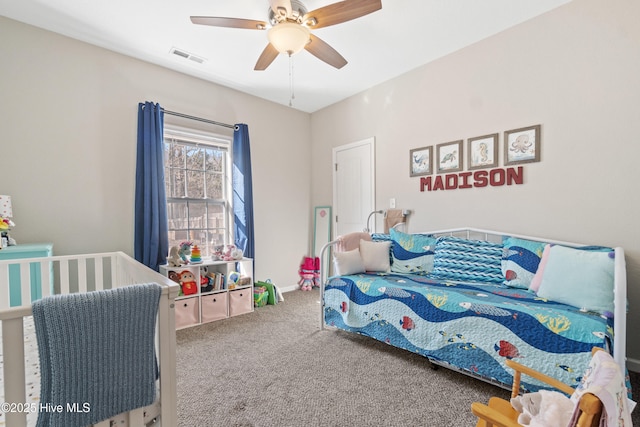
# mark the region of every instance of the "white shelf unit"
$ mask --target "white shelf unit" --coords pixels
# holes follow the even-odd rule
[[[204,261],[198,264],[191,264],[175,267],[164,265],[160,266],[160,272],[178,283],[183,275],[188,281],[195,280],[195,292],[190,293],[193,289],[193,283],[180,287],[187,292],[183,292],[176,298],[175,309],[176,329],[180,329],[227,318],[251,312],[254,310],[253,298],[253,260],[249,258],[244,258],[240,260],[224,261]],[[233,273],[239,273],[240,280],[234,284],[228,279]],[[210,276],[214,282],[215,277],[219,277],[217,283],[213,283],[208,279]]]

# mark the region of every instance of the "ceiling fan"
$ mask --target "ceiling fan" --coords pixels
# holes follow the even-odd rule
[[[264,70],[272,63],[279,53],[285,53],[290,56],[304,49],[328,64],[340,70],[348,62],[338,52],[325,42],[310,32],[311,29],[322,28],[352,20],[376,11],[382,8],[381,0],[345,0],[325,6],[309,12],[300,0],[269,0],[270,5],[268,22],[247,19],[223,17],[191,16],[191,21],[195,24],[222,27],[259,30],[268,30],[269,43],[259,57],[253,70]]]

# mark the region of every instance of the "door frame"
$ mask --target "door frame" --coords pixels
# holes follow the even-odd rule
[[[335,239],[338,228],[336,219],[338,214],[338,206],[337,189],[336,174],[337,154],[338,152],[347,150],[362,146],[369,146],[370,158],[370,177],[369,177],[371,184],[371,205],[369,211],[370,212],[375,210],[376,202],[375,198],[376,190],[376,171],[375,167],[376,163],[375,158],[375,137],[369,137],[369,138],[351,143],[335,147],[332,150],[332,184],[333,204],[332,227],[333,239]],[[366,218],[364,220],[366,223]]]

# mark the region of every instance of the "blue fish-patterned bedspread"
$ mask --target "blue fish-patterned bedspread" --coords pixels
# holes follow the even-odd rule
[[[325,321],[327,325],[368,336],[397,347],[417,353],[444,365],[482,378],[510,389],[512,381],[512,370],[504,364],[505,359],[513,359],[575,387],[589,363],[593,346],[611,348],[613,330],[612,320],[595,313],[581,311],[573,307],[539,298],[526,290],[510,288],[503,285],[438,282],[423,276],[388,274],[359,274],[331,278],[325,288]],[[546,386],[536,380],[522,376],[523,391],[535,391]]]

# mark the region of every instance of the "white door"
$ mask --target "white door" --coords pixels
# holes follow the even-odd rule
[[[333,148],[333,194],[334,216],[334,237],[357,231],[363,231],[367,226],[366,222],[368,216],[375,208],[375,152],[374,137],[365,140]]]

